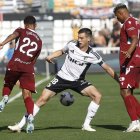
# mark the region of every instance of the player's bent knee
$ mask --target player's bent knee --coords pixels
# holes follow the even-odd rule
[[[96,100],[100,101],[102,97],[102,96],[103,95],[99,94],[95,97],[96,99]]]
[[[99,93],[98,98],[101,99],[102,97],[101,93],[100,95]]]
[[[36,105],[40,107],[45,105],[47,101],[46,98],[45,99],[42,95],[36,102]]]
[[[95,93],[89,95],[92,99],[92,100],[98,104],[99,104],[102,97],[102,96],[99,92],[95,94]]]
[[[129,89],[125,89],[121,90],[121,93],[120,93],[123,98],[124,98],[132,94],[132,91]]]

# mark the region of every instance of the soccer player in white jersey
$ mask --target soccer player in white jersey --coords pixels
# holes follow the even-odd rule
[[[118,82],[118,76],[110,66],[104,62],[102,58],[94,49],[90,47],[90,43],[92,38],[92,31],[87,28],[83,28],[79,30],[78,35],[78,41],[74,42],[74,41],[69,42],[63,49],[56,51],[50,55],[46,57],[46,61],[50,62],[48,63],[53,63],[53,59],[58,57],[66,53],[66,56],[65,61],[62,67],[55,77],[44,89],[41,96],[39,98],[36,102],[35,105],[33,115],[35,116],[39,111],[40,107],[41,107],[46,104],[49,100],[51,98],[58,93],[64,91],[62,90],[71,89],[81,94],[82,95],[90,97],[91,101],[88,107],[87,114],[84,122],[82,126],[82,130],[91,131],[97,131],[91,127],[90,124],[92,119],[95,115],[99,107],[101,98],[101,93],[92,84],[85,80],[85,76],[86,72],[92,63],[93,64],[98,64],[113,78]],[[19,123],[13,126],[8,126],[9,129],[13,131],[21,131],[22,127],[26,124],[26,114]]]

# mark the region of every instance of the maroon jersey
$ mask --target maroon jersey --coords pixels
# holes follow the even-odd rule
[[[120,66],[124,66],[125,67],[130,66],[134,66],[138,65],[140,66],[140,62],[139,64],[135,61],[138,61],[136,60],[139,56],[140,58],[140,44],[138,43],[136,47],[136,49],[132,55],[131,54],[131,58],[128,58],[126,59],[124,54],[121,51],[127,51],[129,49],[131,42],[131,38],[134,34],[135,35],[139,37],[140,24],[139,24],[138,20],[133,17],[129,17],[124,23],[121,29],[120,37]]]
[[[12,58],[8,64],[7,68],[13,71],[25,72],[32,73],[34,72],[34,66],[35,62],[41,51],[42,46],[42,42],[40,38],[34,30],[28,29],[18,28],[13,32],[17,32],[19,33],[19,37],[17,39],[15,50]]]

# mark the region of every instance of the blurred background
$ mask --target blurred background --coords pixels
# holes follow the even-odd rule
[[[93,42],[91,43],[92,47],[100,53],[108,64],[109,64],[117,71],[119,71],[118,53],[119,51],[119,35],[121,26],[115,18],[114,19],[113,10],[114,6],[118,3],[125,3],[128,7],[132,15],[133,15],[137,18],[140,18],[140,12],[139,14],[140,4],[140,0],[0,0],[0,42],[5,38],[17,28],[19,27],[23,27],[23,20],[25,16],[30,15],[34,15],[38,22],[36,31],[40,36],[43,41],[43,48],[36,65],[36,72],[43,74],[46,73],[46,69],[52,74],[56,73],[62,65],[64,60],[64,56],[56,61],[55,65],[50,64],[46,65],[44,58],[50,53],[56,50],[63,48],[67,42],[73,39],[77,39],[77,33],[80,28],[85,27],[90,28],[93,32],[94,36],[93,37]],[[5,56],[10,45],[6,44],[3,50],[0,50],[0,74],[5,73],[5,68],[7,60]],[[97,66],[92,66],[88,72],[102,72],[102,70]]]

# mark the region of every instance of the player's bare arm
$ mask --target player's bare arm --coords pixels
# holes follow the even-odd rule
[[[57,51],[56,51],[51,54],[45,58],[46,61],[50,63],[53,63],[54,65],[53,59],[58,57],[62,55],[63,55],[63,50],[59,50]]]
[[[11,34],[1,43],[0,44],[0,49],[2,49],[4,45],[8,43],[8,42],[12,42],[11,41],[19,36],[19,33],[17,32],[15,32]]]
[[[131,37],[132,41],[130,48],[126,51],[122,51],[120,52],[124,54],[126,58],[130,58],[132,53],[133,53],[137,45],[138,41],[138,37],[137,36],[133,36]]]
[[[115,72],[108,64],[104,63],[103,62],[102,67],[113,79],[115,79],[119,84],[119,78],[117,74]]]
[[[137,45],[138,41],[138,36],[133,36],[131,37],[132,41],[130,48],[128,49],[128,53],[131,55],[134,51]]]

